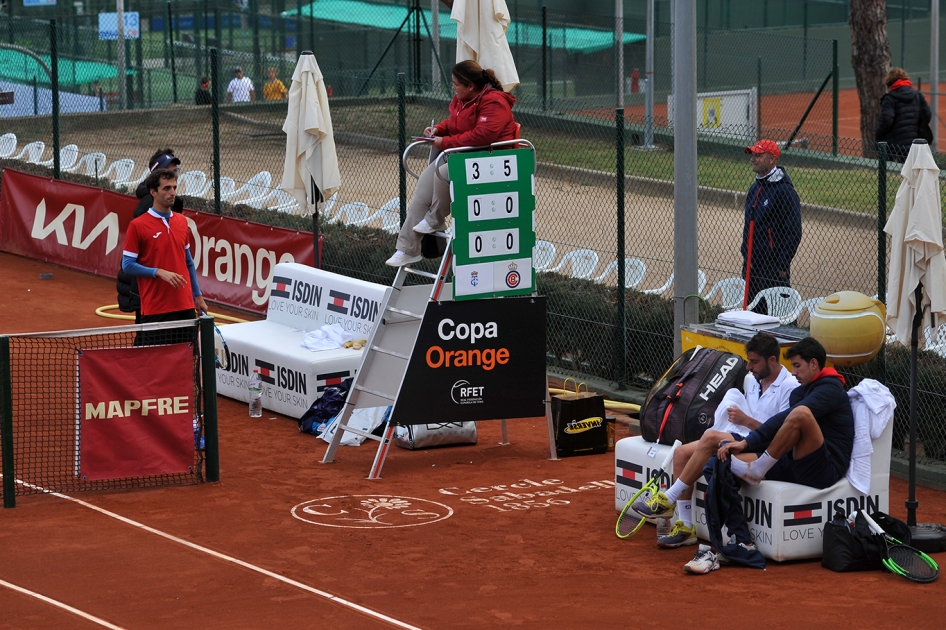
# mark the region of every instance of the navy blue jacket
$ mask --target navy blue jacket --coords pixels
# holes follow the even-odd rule
[[[782,167],[778,166],[773,174],[761,179],[757,178],[748,191],[745,207],[743,238],[741,249],[743,260],[743,277],[745,277],[745,266],[748,250],[749,222],[754,218],[753,248],[750,275],[750,292],[754,294],[758,289],[773,286],[788,286],[790,266],[801,240],[802,230],[799,198],[787,173]],[[768,280],[758,284],[763,279]]]
[[[806,386],[799,386],[791,392],[789,409],[774,415],[746,436],[747,450],[753,452],[762,452],[769,445],[790,411],[797,406],[805,406],[811,411],[818,423],[823,435],[825,444],[839,479],[847,473],[850,463],[855,432],[853,412],[848,395],[840,378],[832,368],[826,368],[819,377]]]

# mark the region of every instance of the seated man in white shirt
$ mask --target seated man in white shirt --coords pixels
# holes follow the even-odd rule
[[[789,394],[800,384],[779,361],[780,349],[777,339],[769,333],[759,332],[745,344],[748,371],[744,383],[744,395],[735,388],[728,391],[717,408],[713,427],[706,431],[699,441],[681,445],[674,453],[673,469],[676,474],[676,480],[669,490],[659,492],[650,497],[640,497],[631,508],[647,517],[666,516],[676,511],[678,517],[669,535],[658,537],[657,546],[664,548],[674,548],[697,543],[696,530],[692,518],[692,501],[693,485],[701,476],[704,467],[723,440],[738,441],[769,418],[789,407]]]

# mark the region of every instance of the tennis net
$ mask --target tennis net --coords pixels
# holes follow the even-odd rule
[[[219,479],[212,318],[195,320],[65,331],[0,336],[0,444],[3,476],[2,493],[5,507],[14,507],[16,495],[186,484]]]

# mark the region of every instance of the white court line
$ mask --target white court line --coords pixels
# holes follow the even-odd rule
[[[17,483],[53,496],[77,503],[100,513],[185,546],[237,565],[298,588],[334,602],[395,626],[409,630],[422,630],[411,625],[329,593],[233,557],[207,548],[169,534],[81,500],[56,492],[49,492],[41,487],[17,479]]]
[[[123,630],[123,628],[115,625],[104,620],[84,612],[66,604],[0,579],[0,585],[38,599],[63,609],[76,615],[110,629],[115,630]]]

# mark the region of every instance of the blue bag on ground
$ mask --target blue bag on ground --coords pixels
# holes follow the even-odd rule
[[[320,433],[319,427],[333,418],[342,410],[353,379],[348,377],[337,386],[328,387],[323,391],[323,395],[313,403],[303,416],[298,420],[299,432],[316,435]]]

